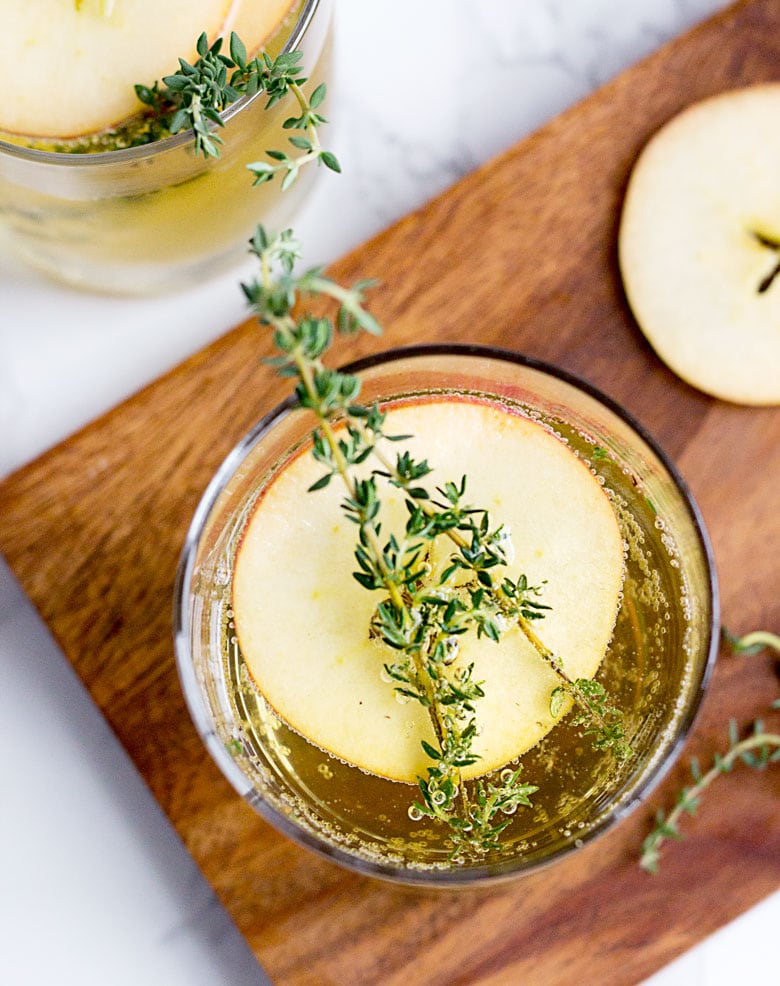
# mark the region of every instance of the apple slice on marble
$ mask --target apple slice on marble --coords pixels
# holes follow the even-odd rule
[[[344,493],[337,479],[321,491],[306,493],[323,469],[305,449],[283,467],[263,492],[246,527],[236,556],[233,584],[233,614],[240,647],[254,683],[277,714],[317,746],[372,773],[410,783],[430,765],[420,740],[434,741],[427,713],[415,700],[399,704],[392,684],[381,677],[389,653],[382,643],[369,639],[369,621],[382,594],[363,589],[353,578],[356,529],[339,510]],[[623,541],[611,501],[586,463],[544,425],[486,402],[466,399],[426,399],[389,410],[387,432],[417,436],[403,446],[435,467],[428,488],[468,475],[467,501],[490,510],[492,523],[509,527],[515,556],[509,575],[526,574],[531,584],[546,582],[541,600],[552,609],[534,628],[542,640],[561,657],[571,677],[593,677],[602,661],[614,628],[623,576]],[[517,628],[510,628],[498,644],[470,634],[463,639],[458,661],[475,663],[474,679],[484,682],[485,696],[475,704],[479,733],[474,750],[483,758],[463,775],[472,777],[503,765],[532,747],[555,725],[549,698],[558,681]],[[382,531],[402,530],[407,514],[397,494],[383,503]]]
[[[769,83],[728,91],[690,106],[663,126],[645,146],[630,176],[619,230],[619,261],[627,298],[642,331],[661,359],[684,380],[706,393],[737,403],[759,405],[780,404],[780,129],[775,125],[780,113],[780,84]]]

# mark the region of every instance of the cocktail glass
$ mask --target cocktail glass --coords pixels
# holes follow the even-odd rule
[[[246,254],[249,239],[259,221],[275,229],[285,227],[313,184],[317,169],[304,168],[298,181],[283,194],[278,180],[254,188],[248,163],[265,159],[265,150],[288,148],[284,120],[296,112],[296,105],[287,98],[268,110],[264,94],[241,98],[225,110],[221,157],[207,160],[194,153],[191,130],[145,145],[97,153],[79,154],[47,150],[0,139],[0,236],[24,261],[58,279],[95,291],[140,294],[179,288],[197,283],[235,263]],[[328,79],[333,0],[299,0],[283,28],[269,42],[267,50],[272,57],[283,51],[300,50],[311,88]],[[176,69],[178,53],[173,52],[171,71]]]
[[[206,491],[188,533],[179,569],[175,607],[175,644],[180,677],[194,724],[214,759],[233,786],[265,819],[299,843],[359,872],[411,884],[468,885],[528,872],[565,856],[612,827],[643,800],[669,769],[692,725],[718,650],[718,593],[711,551],[699,511],[674,466],[643,429],[610,399],[563,371],[515,353],[473,346],[426,346],[391,351],[350,366],[363,379],[362,401],[383,403],[428,395],[464,395],[510,407],[548,425],[589,465],[609,492],[621,525],[626,549],[626,577],[615,633],[598,675],[623,714],[634,754],[623,763],[607,752],[590,750],[579,729],[565,720],[522,758],[524,779],[541,784],[532,808],[515,811],[497,850],[455,863],[446,832],[409,814],[415,787],[369,775],[313,746],[277,716],[254,687],[243,664],[232,621],[231,578],[238,543],[256,501],[278,469],[307,442],[314,419],[287,401],[268,414],[227,457]]]

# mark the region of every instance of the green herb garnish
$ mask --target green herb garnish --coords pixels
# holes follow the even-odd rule
[[[659,868],[661,846],[668,839],[683,839],[679,825],[684,814],[696,815],[703,794],[718,777],[731,771],[736,764],[741,763],[753,769],[764,769],[770,763],[780,760],[780,733],[768,731],[762,720],[758,719],[752,723],[747,735],[741,735],[736,721],[729,722],[728,747],[725,753],[715,755],[712,766],[703,774],[696,758],[691,761],[690,768],[693,784],[682,789],[678,794],[675,806],[668,814],[661,809],[656,813],[654,827],[643,842],[640,863],[641,867],[654,875]],[[780,653],[780,636],[760,630],[737,639],[724,630],[724,636],[737,654],[755,654],[768,647]],[[772,709],[780,709],[780,699],[771,704]]]
[[[195,47],[200,58],[193,64],[179,58],[179,71],[150,86],[136,84],[135,93],[146,108],[145,122],[150,134],[161,136],[192,128],[195,141],[195,150],[206,158],[220,157],[222,140],[215,128],[225,126],[221,113],[242,96],[250,97],[262,92],[268,97],[266,108],[271,108],[289,93],[298,101],[299,114],[284,121],[284,129],[302,132],[288,139],[298,153],[293,155],[275,149],[267,152],[272,161],[249,164],[248,168],[255,174],[255,184],[272,179],[277,173],[285,172],[283,184],[286,189],[296,178],[301,166],[316,160],[335,172],[340,170],[337,158],[320,146],[317,128],[327,121],[317,112],[325,97],[326,87],[322,83],[307,97],[302,88],[307,80],[302,74],[301,53],[296,51],[282,53],[273,60],[266,52],[248,60],[246,46],[234,32],[230,35],[229,56],[222,53],[223,39],[219,38],[210,45],[205,32],[199,38]]]
[[[311,489],[317,491],[336,479],[344,486],[343,514],[357,527],[355,579],[368,590],[383,590],[386,595],[374,612],[369,632],[387,645],[390,654],[383,669],[398,694],[427,708],[436,742],[422,744],[432,764],[418,781],[420,796],[410,808],[410,817],[436,819],[450,826],[454,858],[483,853],[498,846],[498,838],[518,806],[527,806],[537,786],[520,782],[520,769],[503,771],[499,785],[483,780],[464,782],[462,771],[479,760],[473,749],[476,732],[475,706],[484,693],[471,665],[453,669],[461,636],[469,631],[498,642],[505,626],[517,625],[560,681],[551,696],[551,707],[560,715],[566,695],[578,705],[575,725],[582,725],[597,749],[609,749],[620,759],[630,755],[619,712],[610,705],[603,686],[588,679],[570,680],[561,660],[542,643],[531,626],[546,615],[541,586],[531,586],[523,575],[514,580],[505,575],[507,532],[493,524],[487,511],[466,502],[467,477],[432,490],[425,482],[432,468],[403,449],[390,458],[380,447],[381,441],[400,442],[406,437],[386,434],[384,414],[375,406],[359,405],[360,379],[328,367],[322,362],[336,331],[379,333],[380,327],[363,306],[367,281],[346,290],[315,269],[296,277],[293,269],[301,251],[290,231],[274,236],[259,228],[251,244],[261,270],[258,279],[242,287],[260,322],[270,327],[278,354],[269,361],[281,375],[297,379],[295,393],[299,406],[312,412],[319,422],[313,434],[313,454],[324,470]],[[378,519],[384,489],[401,490],[408,514],[404,530],[385,534]],[[339,306],[335,326],[328,318],[295,315],[305,295],[335,298]],[[434,567],[432,546],[444,538],[450,543],[446,560]],[[356,467],[372,462],[372,472],[356,474]]]
[[[323,361],[336,332],[380,334],[382,328],[364,306],[369,280],[344,288],[316,268],[295,274],[301,247],[290,230],[274,234],[258,226],[249,246],[259,265],[259,277],[241,287],[259,322],[271,330],[277,354],[268,361],[281,376],[294,379],[298,405],[314,413],[313,454],[324,470],[311,491],[323,488],[335,479],[344,485],[343,513],[357,528],[355,579],[368,590],[384,590],[385,598],[377,605],[368,631],[389,648],[384,671],[398,694],[427,708],[436,743],[421,742],[432,764],[418,781],[419,797],[408,809],[411,819],[432,818],[449,826],[453,860],[462,860],[499,847],[499,838],[519,806],[529,806],[537,785],[520,782],[522,768],[501,770],[498,783],[482,778],[466,783],[461,772],[479,759],[472,748],[476,734],[475,705],[484,694],[471,665],[454,669],[460,637],[469,631],[498,642],[506,625],[517,625],[560,681],[550,697],[554,716],[562,714],[567,695],[578,707],[575,719],[598,749],[610,749],[618,759],[630,755],[619,712],[611,706],[602,685],[587,679],[571,680],[559,658],[545,647],[531,626],[546,615],[541,586],[530,586],[524,575],[514,580],[504,573],[506,532],[493,524],[487,512],[466,502],[467,477],[432,490],[425,484],[432,467],[403,450],[390,458],[378,445],[405,439],[384,432],[385,416],[378,407],[359,404],[359,378],[327,367]],[[180,72],[151,87],[137,86],[138,95],[162,131],[194,130],[196,151],[206,157],[218,157],[222,141],[213,128],[222,126],[221,112],[238,97],[264,91],[270,107],[289,92],[296,98],[300,112],[283,123],[296,154],[268,150],[268,161],[248,165],[257,185],[283,174],[282,189],[293,183],[304,165],[317,162],[339,172],[338,160],[321,146],[317,130],[326,120],[317,112],[325,96],[324,84],[305,97],[298,53],[247,60],[245,46],[232,34],[229,58],[201,35],[195,66],[180,59]],[[386,536],[378,520],[382,492],[389,487],[402,492],[407,508],[406,528]],[[336,320],[296,312],[304,298],[326,296],[338,304]],[[431,562],[433,544],[443,538],[449,542],[447,561],[435,571]],[[367,477],[355,469],[370,460],[374,467]]]

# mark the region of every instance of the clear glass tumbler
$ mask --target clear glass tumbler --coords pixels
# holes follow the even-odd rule
[[[391,351],[349,367],[363,378],[361,401],[385,403],[428,395],[462,395],[497,403],[540,421],[559,435],[593,470],[609,494],[623,532],[627,573],[613,638],[597,676],[623,713],[633,755],[625,762],[590,748],[575,725],[565,719],[521,759],[524,779],[541,784],[532,808],[515,812],[499,846],[480,857],[454,860],[445,827],[409,815],[415,786],[373,776],[319,750],[277,716],[253,686],[244,665],[232,624],[231,579],[237,546],[257,499],[289,458],[306,446],[313,418],[285,402],[261,421],[228,456],[206,491],[188,533],[180,565],[175,604],[175,645],[182,686],[196,727],[217,764],[239,792],[265,819],[298,842],[362,873],[414,884],[467,885],[527,872],[565,856],[609,828],[643,799],[668,769],[692,725],[718,649],[718,598],[711,548],[698,511],[677,471],[643,429],[612,401],[561,370],[509,352],[470,346],[429,346]]]
[[[36,149],[0,139],[0,232],[9,247],[26,262],[56,278],[93,291],[140,294],[168,290],[195,283],[241,259],[258,221],[274,229],[285,227],[314,181],[316,168],[304,168],[298,181],[284,193],[278,180],[254,188],[246,164],[265,159],[266,149],[286,149],[288,133],[281,126],[296,108],[288,98],[267,111],[264,94],[236,101],[224,113],[222,157],[208,160],[194,154],[191,130],[150,144],[105,152],[81,154]],[[332,0],[299,0],[285,25],[267,45],[272,57],[281,51],[302,50],[304,70],[312,88],[329,79]]]

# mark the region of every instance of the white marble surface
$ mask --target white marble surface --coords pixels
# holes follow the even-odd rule
[[[0,789],[0,980],[10,986],[162,984],[169,986],[245,986],[265,982],[250,953],[5,566],[0,562]],[[311,262],[329,261],[415,207],[624,68],[723,5],[723,0],[376,0],[337,0],[337,84],[332,145],[343,163],[344,175],[321,183],[297,224]],[[0,255],[0,475],[10,472],[239,321],[244,313],[235,272],[178,295],[148,300],[122,300],[85,295],[51,284]],[[739,980],[762,980],[774,967],[774,941],[780,910],[778,894],[654,976],[652,986],[725,986]],[[435,63],[436,88],[418,84],[416,66]]]

